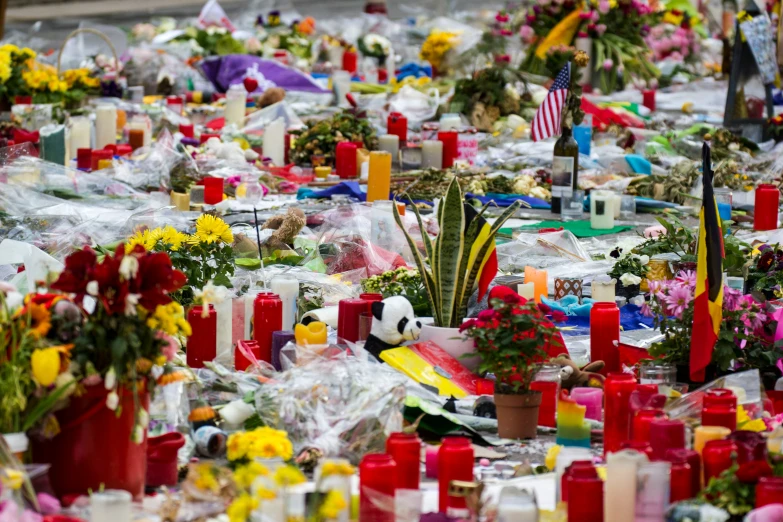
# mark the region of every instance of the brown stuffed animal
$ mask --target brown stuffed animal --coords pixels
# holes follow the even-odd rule
[[[565,354],[550,360],[550,363],[561,365],[561,388],[568,390],[577,387],[588,387],[603,388],[605,377],[598,372],[603,369],[605,365],[604,361],[594,361],[581,368]]]
[[[266,241],[262,246],[270,252],[277,250],[287,250],[293,243],[294,239],[306,224],[306,218],[304,213],[300,208],[294,207],[289,207],[285,215],[277,215],[273,216],[266,221],[261,229],[271,229],[275,231]]]

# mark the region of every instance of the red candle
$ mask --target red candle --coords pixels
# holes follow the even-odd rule
[[[779,504],[783,503],[783,477],[761,477],[758,482],[756,488],[756,502],[755,507],[758,508],[771,504]]]
[[[335,158],[336,174],[342,179],[351,179],[356,177],[357,173],[357,145],[351,142],[339,142],[336,147]]]
[[[215,138],[219,140],[221,139],[221,135],[216,133],[202,133],[200,136],[200,143],[202,144],[206,142],[211,138]]]
[[[670,459],[684,459],[690,467],[691,483],[691,495],[694,496],[701,490],[701,482],[702,478],[701,467],[701,456],[694,450],[682,449],[669,449],[666,453],[666,459],[673,463],[674,461]]]
[[[223,199],[224,178],[208,177],[203,179],[204,189],[204,200],[205,204],[214,205],[220,203]]]
[[[347,341],[355,343],[359,340],[359,326],[361,313],[370,311],[370,303],[362,299],[351,298],[341,300],[338,304],[338,332],[337,330],[338,343],[343,343]]]
[[[778,224],[778,216],[780,193],[777,187],[771,184],[761,184],[756,188],[755,195],[754,224],[754,230],[763,231],[776,229]]]
[[[77,168],[83,170],[91,170],[92,166],[92,149],[88,148],[78,148],[77,151]]]
[[[567,487],[569,491],[568,514],[568,520],[583,522],[603,522],[604,512],[604,508],[603,481],[597,477],[591,477],[573,476],[568,479]]]
[[[399,138],[399,143],[400,147],[404,147],[407,143],[408,121],[401,113],[393,112],[389,114],[387,121],[387,133],[391,135],[397,135]]]
[[[539,407],[538,424],[541,426],[556,427],[556,420],[557,398],[558,390],[559,386],[557,382],[547,381],[532,381],[529,388],[534,391],[540,391],[542,395],[541,403]]]
[[[712,477],[716,477],[733,464],[732,454],[736,452],[737,448],[736,444],[730,440],[713,440],[706,443],[702,452],[704,479],[704,484],[707,485]]]
[[[684,456],[677,454],[672,450],[666,451],[665,459],[671,463],[670,474],[670,503],[692,498],[696,493],[692,490],[693,484],[692,476],[694,472]]]
[[[647,108],[651,111],[656,111],[656,89],[651,89],[649,90],[642,90],[643,98],[643,106]]]
[[[650,443],[650,426],[653,421],[660,419],[668,419],[667,415],[661,409],[655,408],[644,408],[636,413],[631,424],[631,430],[632,440],[641,442]]]
[[[383,299],[383,295],[379,293],[360,293],[359,298],[369,302],[378,301],[382,301]]]
[[[139,148],[144,147],[145,141],[145,131],[142,129],[130,129],[128,142],[134,151]]]
[[[363,521],[382,522],[394,522],[395,516],[393,508],[385,510],[376,504],[379,496],[388,497],[388,503],[383,503],[392,507],[397,483],[397,465],[391,456],[386,454],[366,454],[362,459],[359,466],[360,492],[359,519]]]
[[[731,390],[718,388],[706,392],[703,399],[702,420],[702,425],[707,426],[722,426],[734,431],[736,430],[737,416],[737,398]]]
[[[453,167],[455,161],[457,157],[458,149],[458,133],[455,131],[442,131],[438,133],[438,140],[443,142],[442,162],[442,166],[444,169]]]
[[[190,138],[194,138],[194,125],[192,124],[180,124],[179,127],[179,132],[183,134],[184,137]]]
[[[343,54],[343,60],[342,69],[349,72],[353,75],[357,72],[358,58],[357,53],[349,50],[346,50]]]
[[[629,449],[637,451],[646,454],[649,460],[652,460],[652,448],[648,441],[638,441],[630,440],[622,443],[620,449]]]
[[[236,345],[234,357],[234,366],[237,371],[245,371],[252,363],[251,359],[245,353],[252,354],[256,360],[261,360],[261,352],[260,347],[256,341],[252,340],[239,340]]]
[[[272,336],[273,332],[282,330],[282,311],[283,305],[280,297],[276,294],[269,292],[261,292],[256,297],[253,304],[253,339],[258,343],[260,351],[260,355],[259,359],[268,363],[272,364]]]
[[[597,302],[592,305],[590,313],[590,339],[591,361],[604,360],[605,366],[601,373],[607,375],[612,372],[621,372],[618,347],[614,343],[619,340],[620,326],[620,313],[615,303]]]
[[[685,427],[683,421],[663,419],[656,419],[650,424],[649,431],[649,441],[653,449],[653,458],[659,460],[664,457],[668,449],[685,448]]]
[[[192,333],[187,342],[187,364],[192,368],[203,368],[204,362],[208,362],[214,360],[216,356],[217,313],[212,304],[209,306],[207,318],[202,316],[203,310],[203,306],[197,305],[191,308],[188,312],[188,321],[192,329]]]
[[[125,156],[130,155],[133,151],[132,147],[130,145],[126,144],[120,144],[116,146],[116,155],[121,156]]]
[[[604,454],[619,450],[622,443],[629,439],[630,429],[630,416],[629,399],[631,394],[636,388],[636,381],[633,375],[624,373],[610,373],[605,382],[604,389],[605,396],[604,427]]]
[[[397,465],[397,487],[404,489],[411,489],[418,490],[420,483],[421,468],[420,464],[422,443],[418,436],[414,433],[406,433],[398,432],[390,435],[386,443],[386,453],[392,457]]]
[[[561,498],[562,502],[568,502],[568,481],[570,477],[576,477],[589,478],[598,477],[597,472],[592,462],[588,460],[583,460],[581,461],[574,461],[567,467],[561,479]]]
[[[462,510],[466,508],[465,498],[449,497],[449,484],[453,481],[473,481],[474,452],[469,439],[465,437],[445,437],[442,442],[438,455],[439,506],[439,512],[449,514],[449,509]]]
[[[112,151],[104,149],[100,149],[96,150],[92,150],[91,161],[91,170],[95,171],[99,169],[99,162],[102,160],[108,160],[112,159]]]

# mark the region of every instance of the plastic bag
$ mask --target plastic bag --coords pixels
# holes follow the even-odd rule
[[[397,112],[402,114],[409,120],[409,124],[413,122],[421,122],[429,120],[435,117],[440,103],[439,91],[434,88],[429,89],[426,93],[418,90],[408,85],[404,85],[396,95],[392,96],[389,100],[390,112]]]

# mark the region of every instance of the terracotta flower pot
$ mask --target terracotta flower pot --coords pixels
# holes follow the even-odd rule
[[[496,407],[498,424],[498,433],[500,437],[511,439],[529,439],[536,438],[537,432],[539,407],[542,399],[541,391],[529,391],[523,394],[501,394],[495,393],[494,398]]]

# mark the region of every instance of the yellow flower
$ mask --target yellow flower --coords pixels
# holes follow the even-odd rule
[[[262,476],[266,476],[269,474],[269,470],[264,466],[257,462],[253,461],[246,465],[240,466],[234,471],[234,479],[237,486],[243,489],[249,489],[257,477]]]
[[[263,487],[259,487],[256,491],[256,495],[258,499],[265,500],[274,500],[277,496],[276,492],[268,488]]]
[[[198,464],[196,469],[197,473],[197,477],[194,482],[194,485],[199,489],[216,493],[220,492],[220,486],[218,482],[213,468],[211,464],[206,463],[204,464]]]
[[[762,418],[751,420],[743,406],[738,404],[737,407],[737,430],[743,431],[762,432],[766,431],[766,426]]]
[[[558,445],[554,445],[550,447],[545,458],[545,463],[546,467],[550,470],[554,470],[557,457],[559,453],[563,446]]]
[[[292,486],[304,483],[307,481],[305,476],[300,469],[294,466],[289,465],[278,468],[275,472],[274,477],[275,483],[282,487]]]
[[[36,52],[31,49],[27,47],[25,47],[20,50],[17,50],[17,54],[18,54],[21,60],[26,60],[34,58],[37,56]]]
[[[12,54],[19,54],[20,50],[16,45],[10,44],[6,44],[1,47],[0,48],[0,52],[4,52]]]
[[[258,508],[259,501],[248,494],[242,494],[233,501],[228,508],[227,512],[230,522],[246,522],[254,510]]]
[[[331,519],[336,519],[340,514],[340,513],[348,507],[347,503],[340,492],[336,490],[331,490],[327,495],[319,509],[319,515],[323,518],[328,520]]]
[[[3,486],[13,490],[18,490],[23,486],[25,477],[23,473],[17,470],[10,468],[2,468],[2,473],[0,473],[0,478],[2,478],[2,484]]]
[[[163,233],[160,227],[152,230],[148,229],[138,231],[133,235],[129,237],[125,244],[125,249],[126,253],[130,253],[136,245],[141,245],[148,251],[153,250]]]
[[[178,303],[173,301],[166,305],[158,305],[152,315],[146,319],[147,325],[153,329],[159,330],[169,335],[174,336],[179,335],[190,336],[192,332],[191,327],[185,318],[184,308]]]
[[[178,251],[181,247],[183,243],[187,242],[188,238],[188,235],[180,232],[170,225],[166,225],[161,232],[160,241],[172,251]]]
[[[244,433],[242,432],[238,432],[230,435],[227,442],[227,457],[229,461],[239,460],[246,457],[249,447],[249,442]]]
[[[233,242],[233,235],[228,224],[221,219],[209,214],[203,214],[198,219],[196,223],[196,231],[194,235],[198,242],[211,244],[218,242],[229,244]]]
[[[346,462],[341,462],[329,461],[324,463],[321,469],[321,477],[327,477],[335,475],[350,476],[354,474],[355,468]]]
[[[47,387],[53,384],[60,372],[61,365],[60,352],[57,348],[47,348],[45,349],[36,349],[31,356],[31,364],[33,376],[36,382],[42,386]]]
[[[47,335],[51,327],[51,314],[44,306],[32,302],[20,309],[15,314],[15,318],[23,318],[29,320],[28,326],[30,335],[37,339],[44,337]]]

